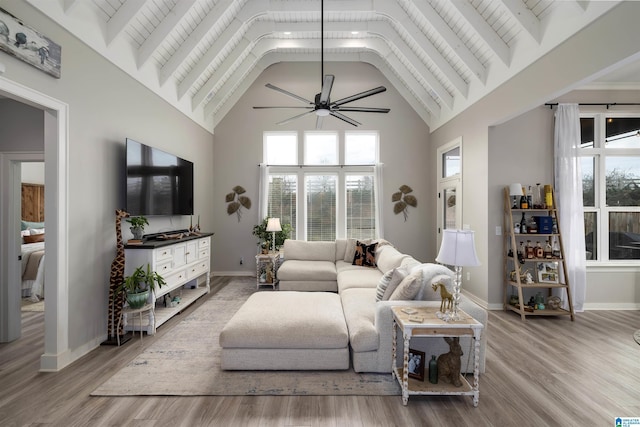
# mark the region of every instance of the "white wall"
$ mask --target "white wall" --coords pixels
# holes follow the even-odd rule
[[[3,7],[62,46],[62,78],[56,79],[17,59],[4,54],[3,62],[6,66],[4,77],[69,104],[69,216],[68,220],[70,229],[68,261],[69,281],[69,347],[73,350],[101,340],[106,336],[108,287],[111,262],[115,254],[114,210],[124,205],[124,139],[130,137],[193,161],[195,165],[195,209],[201,216],[201,225],[204,230],[212,230],[212,201],[209,191],[212,185],[213,135],[194,123],[41,14],[23,2],[12,2]],[[189,217],[151,218],[148,232],[186,227],[189,223]],[[128,230],[124,234],[125,239],[131,236]]]
[[[38,184],[44,185],[45,182],[44,177],[44,162],[26,162],[22,164],[21,173],[23,183]]]
[[[256,238],[251,234],[253,226],[259,222],[258,213],[258,165],[262,160],[263,131],[278,130],[315,130],[315,115],[277,127],[276,122],[300,113],[300,110],[254,110],[252,106],[279,105],[303,105],[295,100],[264,87],[267,82],[310,99],[321,89],[319,63],[278,63],[266,69],[215,129],[214,169],[214,245],[223,248],[214,258],[215,272],[242,272],[255,274]],[[428,160],[429,129],[378,70],[365,63],[325,63],[325,74],[334,74],[336,78],[333,86],[332,99],[336,100],[381,85],[388,87],[386,92],[352,103],[356,106],[370,106],[389,107],[392,111],[387,114],[359,113],[347,114],[364,124],[356,128],[331,117],[325,118],[323,130],[380,130],[380,160],[384,165],[384,183],[383,198],[385,237],[400,249],[424,261],[435,259],[435,246],[427,237],[427,226],[435,211],[429,180],[429,171],[433,163]],[[235,215],[227,216],[225,196],[236,185],[244,186],[253,204],[251,210],[245,211],[239,223]],[[391,194],[404,184],[411,186],[418,200],[418,207],[410,210],[407,222],[401,215],[394,215]],[[239,265],[240,256],[245,258],[245,265]]]

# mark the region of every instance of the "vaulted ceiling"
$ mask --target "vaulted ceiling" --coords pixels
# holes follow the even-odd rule
[[[615,1],[486,0],[324,0],[324,55],[326,61],[362,61],[376,66],[433,131],[619,3]],[[320,61],[320,0],[26,0],[70,32],[198,123],[212,131],[264,69],[277,62]],[[274,82],[275,86],[286,86],[286,82]]]

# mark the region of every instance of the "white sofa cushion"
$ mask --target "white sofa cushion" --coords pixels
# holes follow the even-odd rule
[[[412,273],[418,270],[422,270],[422,284],[415,299],[422,300],[435,300],[440,301],[440,296],[439,292],[434,292],[431,285],[436,282],[443,282],[450,293],[452,291],[453,277],[453,272],[444,265],[431,263],[423,263],[421,264],[415,264],[409,267],[409,272]]]
[[[408,269],[402,267],[398,267],[393,269],[392,277],[384,292],[381,300],[386,301],[384,300],[389,300],[391,296],[399,285],[409,273]]]
[[[336,242],[336,246],[335,259],[336,261],[343,260],[344,260],[346,248],[348,243],[347,239],[336,239],[335,244]]]
[[[225,326],[220,334],[219,341],[222,348],[311,349],[345,348],[348,344],[349,335],[343,312],[340,296],[334,293],[322,292],[304,292],[283,291],[279,292],[260,292],[252,294]]]
[[[322,261],[328,261],[335,264],[336,245],[335,241],[304,241],[288,239],[284,243],[284,255],[286,260]]]
[[[378,333],[374,323],[376,306],[375,299],[375,288],[352,288],[341,291],[340,295],[342,302],[344,314],[348,327],[350,344],[354,351],[359,352],[374,351],[378,349],[379,345]]]
[[[388,286],[392,278],[394,270],[389,270],[381,277],[376,288],[376,301],[381,301]]]
[[[279,268],[277,274],[278,279],[282,281],[336,281],[337,275],[335,265],[333,261],[305,261],[297,259],[286,259]]]
[[[338,273],[338,290],[341,292],[346,289],[355,288],[375,288],[377,284],[382,276],[382,273],[377,268],[363,267],[359,267],[356,269],[347,269]]]
[[[377,252],[376,259],[376,263],[381,272],[386,272],[395,268],[401,265],[402,261],[409,256],[400,252],[394,247],[390,245],[384,245],[379,247]]]

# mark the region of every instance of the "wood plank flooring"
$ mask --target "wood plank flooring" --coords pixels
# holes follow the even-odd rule
[[[480,379],[480,404],[474,409],[470,397],[410,397],[408,406],[403,406],[399,396],[339,396],[141,397],[92,397],[88,394],[162,335],[171,333],[172,327],[202,303],[202,299],[183,313],[159,328],[156,336],[145,336],[142,345],[137,338],[121,347],[101,346],[59,373],[39,373],[39,360],[43,347],[44,329],[42,313],[23,313],[23,338],[12,343],[0,344],[0,426],[333,426],[607,426],[614,425],[614,416],[640,417],[640,347],[632,338],[633,331],[640,328],[640,311],[591,311],[577,314],[575,323],[565,317],[528,319],[524,324],[516,314],[499,311],[489,312],[487,371]],[[217,277],[212,281],[215,289],[225,286],[232,278]]]

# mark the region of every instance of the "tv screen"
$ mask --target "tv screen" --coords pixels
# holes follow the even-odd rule
[[[163,151],[127,138],[126,143],[126,211],[132,215],[193,215],[193,163]]]

